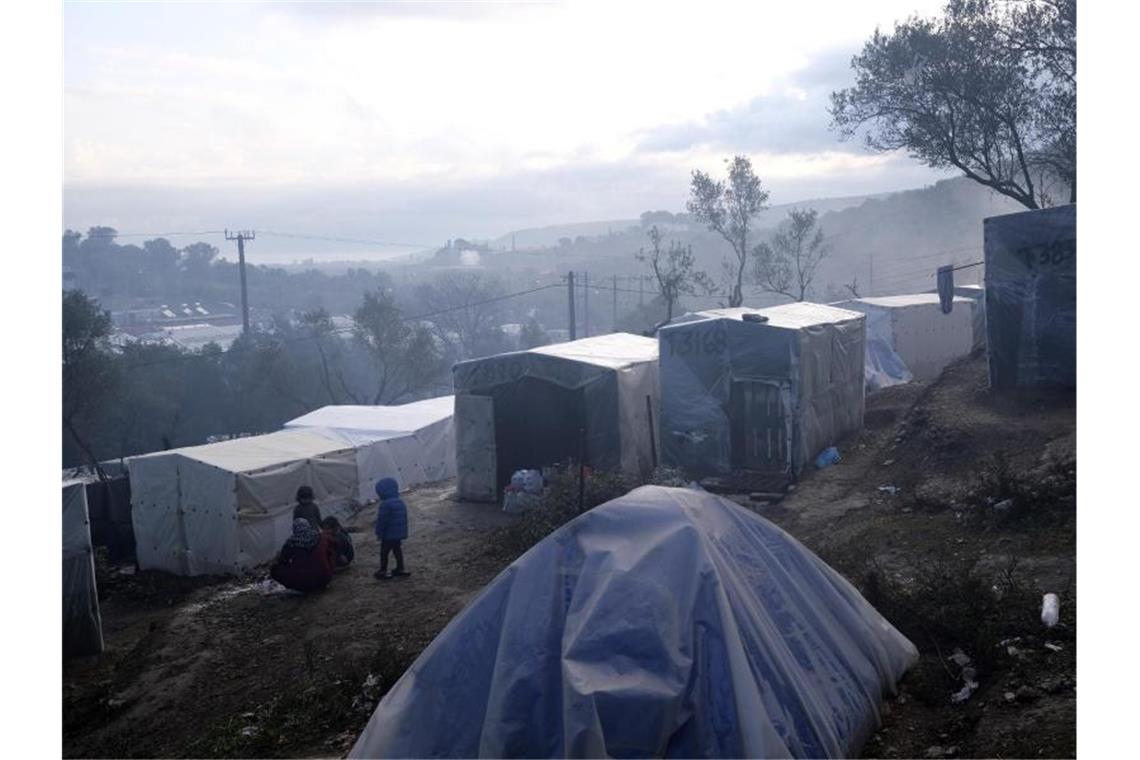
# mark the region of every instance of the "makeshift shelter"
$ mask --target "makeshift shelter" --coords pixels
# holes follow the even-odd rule
[[[455,477],[454,396],[443,396],[396,406],[361,406],[343,405],[323,407],[286,423],[285,429],[312,429],[355,448],[358,485],[357,498],[363,503],[375,499],[374,483],[385,477],[395,477],[402,489]]]
[[[854,299],[840,302],[835,306],[867,314],[867,358],[865,370],[868,389],[877,389],[911,380],[926,381],[937,377],[948,363],[971,353],[974,341],[974,301],[963,297],[953,296],[951,313],[943,313],[937,293],[923,293]],[[894,361],[891,353],[898,357],[901,367]]]
[[[655,463],[654,416],[657,402],[657,340],[624,333],[615,333],[462,362],[454,366],[457,482],[459,497],[472,500],[496,500],[516,470],[541,468],[573,459],[595,469],[621,469],[646,476]]]
[[[820,450],[835,443],[838,438],[862,427],[864,407],[864,314],[814,303],[796,303],[756,310],[741,308],[712,310],[685,315],[660,331],[661,437],[663,462],[698,477],[744,471],[785,475],[796,475]]]
[[[699,490],[645,486],[587,512],[544,539],[497,576],[435,639],[382,699],[348,757],[853,757],[878,725],[880,702],[917,658],[916,648],[884,619],[846,580],[779,527],[728,500]]]
[[[988,218],[984,220],[985,256],[985,302],[990,385],[994,387],[1053,385],[1071,387],[1076,385],[1076,327],[1077,307],[1076,284],[1076,208],[1074,204]]]
[[[144,569],[158,569],[182,575],[235,574],[271,560],[291,533],[292,511],[297,490],[302,484],[312,487],[323,515],[343,516],[358,494],[356,452],[351,445],[310,429],[292,429],[268,434],[132,457],[127,460],[132,489],[132,515],[139,566]]]
[[[983,285],[955,285],[953,289],[953,295],[969,299],[972,303],[971,310],[973,321],[973,344],[972,351],[980,351],[986,347],[985,290]],[[929,293],[938,293],[937,289],[931,289]]]
[[[68,480],[62,484],[62,567],[63,657],[101,653],[104,647],[95,577],[95,569],[85,484],[82,480]]]

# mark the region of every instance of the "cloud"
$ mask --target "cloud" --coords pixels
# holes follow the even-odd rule
[[[384,18],[415,18],[463,20],[468,19],[479,19],[507,13],[516,13],[561,5],[557,0],[526,0],[510,2],[481,2],[477,0],[385,0],[377,2],[297,2],[285,4],[280,10],[303,17],[337,23],[354,23],[364,20]]]
[[[699,120],[663,125],[641,132],[638,136],[638,149],[647,152],[676,152],[702,147],[724,151],[790,153],[836,150],[841,144],[837,135],[829,130],[830,116],[827,110],[830,92],[843,86],[850,77],[849,63],[853,51],[847,48],[826,51],[817,56],[807,65],[791,73],[768,93],[753,98],[741,105],[709,113]]]

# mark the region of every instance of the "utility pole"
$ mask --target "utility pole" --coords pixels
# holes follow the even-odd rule
[[[639,281],[639,307],[644,307],[644,285],[645,275],[640,275],[638,279]]]
[[[568,275],[568,314],[569,336],[571,341],[576,339],[575,295],[574,282],[574,272],[571,270]]]
[[[238,245],[241,295],[243,334],[248,335],[250,330],[246,277],[244,246],[245,240],[255,240],[255,231],[240,231],[232,234],[225,229],[225,240],[236,240]]]
[[[617,332],[617,308],[618,278],[617,274],[613,274],[613,313],[612,332]]]
[[[874,294],[873,279],[873,274],[874,252],[872,251],[869,255],[869,269],[868,292],[869,297]]]
[[[584,317],[584,329],[585,337],[590,337],[590,320],[589,301],[588,297],[589,293],[589,284],[588,271],[583,273],[583,283],[584,301],[583,305]]]

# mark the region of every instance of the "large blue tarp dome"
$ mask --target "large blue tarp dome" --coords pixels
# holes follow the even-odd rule
[[[780,528],[729,501],[703,491],[647,486],[591,510],[553,533],[504,570],[428,647],[382,700],[349,756],[354,757],[511,756],[836,757],[856,754],[877,723],[880,702],[915,659],[917,650],[842,577]]]

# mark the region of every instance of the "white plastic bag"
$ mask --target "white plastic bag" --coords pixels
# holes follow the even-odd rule
[[[1041,616],[1042,623],[1049,628],[1055,627],[1059,620],[1059,597],[1055,594],[1049,593],[1044,595],[1043,600]]]

